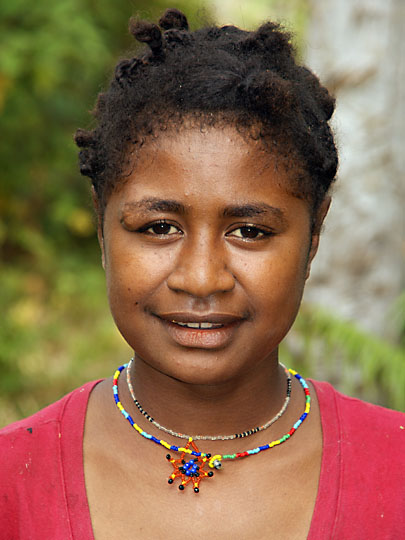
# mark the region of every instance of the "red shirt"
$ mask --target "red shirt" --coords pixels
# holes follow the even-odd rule
[[[327,383],[312,381],[316,389],[320,408],[323,433],[323,454],[318,492],[308,540],[399,540],[405,537],[405,414],[372,405],[345,396],[337,392]],[[83,465],[83,431],[88,398],[96,382],[87,384],[30,417],[0,430],[0,540],[94,540],[85,489]]]

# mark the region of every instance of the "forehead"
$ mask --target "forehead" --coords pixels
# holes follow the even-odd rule
[[[258,178],[262,180],[266,177],[269,182],[276,182],[287,190],[290,184],[291,169],[274,149],[266,148],[261,140],[254,140],[243,135],[234,127],[226,126],[222,128],[188,128],[177,131],[171,130],[158,133],[153,139],[149,139],[144,146],[134,152],[131,173],[127,176],[127,180],[133,180],[138,183],[152,181],[157,178],[165,184],[170,177],[170,182],[183,181],[191,187],[196,179],[208,189],[216,184],[217,189],[221,183],[226,190],[237,181],[241,181],[250,188],[254,188]]]
[[[176,132],[166,131],[151,139],[132,156],[134,165],[122,185],[111,194],[106,209],[107,215],[132,213],[143,214],[153,212],[172,212],[207,219],[214,219],[219,215],[226,216],[230,215],[235,216],[243,207],[243,216],[263,214],[270,215],[267,210],[278,208],[280,214],[302,212],[307,216],[308,206],[289,189],[291,173],[286,170],[278,156],[263,148],[261,141],[247,139],[234,128],[211,128],[202,130],[193,128]]]

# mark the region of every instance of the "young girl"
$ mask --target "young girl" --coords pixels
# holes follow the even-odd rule
[[[306,380],[279,362],[278,347],[294,321],[318,245],[320,230],[330,203],[329,189],[336,175],[337,155],[329,123],[335,103],[313,73],[296,63],[288,36],[271,22],[250,33],[231,26],[206,28],[190,33],[185,15],[172,8],[155,24],[132,21],[129,28],[136,39],[149,45],[139,56],[119,62],[109,89],[98,97],[95,129],[76,133],[82,173],[91,178],[103,264],[112,314],[120,331],[134,351],[134,357],[108,380],[90,382],[32,417],[5,428],[0,435],[1,539],[109,540],[190,538],[195,539],[398,539],[405,536],[404,489],[404,415],[342,396],[326,383]]]

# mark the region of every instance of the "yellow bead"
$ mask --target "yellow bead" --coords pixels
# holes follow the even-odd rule
[[[222,459],[222,455],[217,454],[210,458],[209,462],[209,466],[210,468],[214,468],[214,461],[216,460],[221,461]]]

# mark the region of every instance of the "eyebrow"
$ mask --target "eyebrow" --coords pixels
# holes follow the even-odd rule
[[[146,198],[136,202],[129,202],[124,205],[124,210],[131,211],[131,210],[142,209],[150,211],[164,212],[168,212],[180,214],[186,214],[186,208],[183,204],[178,202],[179,201],[162,199],[151,197],[153,198]]]
[[[232,206],[228,206],[224,209],[223,214],[224,217],[253,217],[264,214],[269,214],[280,219],[284,219],[284,214],[280,208],[274,207],[265,203],[253,203],[255,204],[238,205]]]
[[[188,210],[185,205],[175,200],[152,197],[150,198],[145,198],[139,201],[126,202],[124,206],[124,211],[138,210],[141,209],[149,211],[164,212],[168,212],[183,215],[187,214]],[[247,204],[226,206],[222,212],[222,217],[254,217],[260,215],[271,215],[279,219],[283,220],[285,216],[283,212],[280,208],[274,207],[265,203],[251,203]]]

